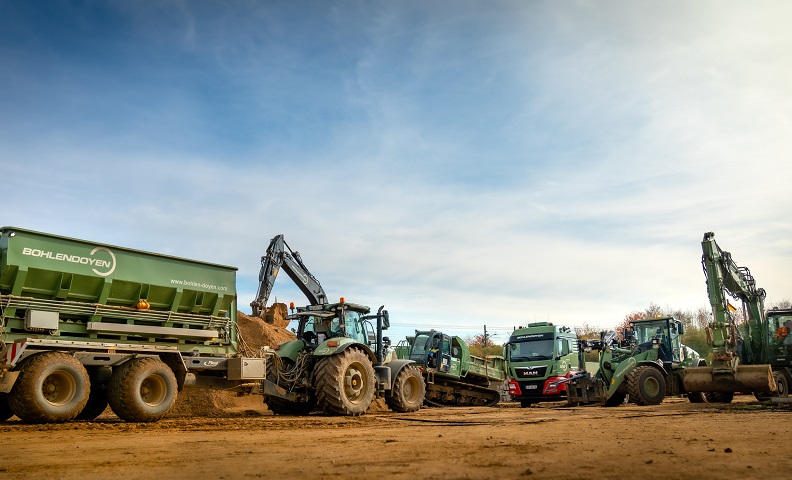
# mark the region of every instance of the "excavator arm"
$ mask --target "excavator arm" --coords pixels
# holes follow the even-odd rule
[[[747,268],[737,266],[729,253],[722,250],[714,240],[714,233],[706,232],[702,241],[702,263],[707,283],[708,295],[714,317],[707,329],[707,339],[712,349],[712,367],[693,367],[685,369],[684,380],[685,389],[689,392],[772,392],[776,390],[770,365],[759,365],[756,349],[762,347],[761,337],[766,323],[764,308],[765,290],[756,287],[756,282]],[[728,301],[727,294],[731,297],[742,302],[743,308],[748,321],[744,327],[745,336],[741,336],[731,311],[735,309]]]
[[[292,250],[285,241],[283,235],[277,235],[271,241],[266,251],[266,255],[261,257],[261,268],[259,276],[259,286],[256,300],[251,303],[253,316],[260,316],[265,309],[277,276],[282,268],[308,299],[311,305],[327,304],[327,295],[317,279],[311,274],[303,262],[298,252]]]

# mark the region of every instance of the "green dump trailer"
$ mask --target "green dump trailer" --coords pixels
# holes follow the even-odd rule
[[[461,338],[433,330],[427,331],[416,331],[415,335],[407,339],[408,345],[399,345],[395,350],[398,358],[413,360],[422,373],[426,384],[426,395],[423,403],[432,406],[495,406],[499,401],[501,396],[498,386],[507,380],[507,372],[504,358],[500,356],[489,356],[484,358],[471,355],[467,344]]]
[[[156,421],[165,415],[184,386],[220,388],[256,394],[256,381],[265,378],[264,358],[243,358],[237,346],[236,297],[236,268],[59,236],[13,227],[0,228],[0,422],[15,414],[24,421],[44,423],[96,418],[109,404],[116,415],[128,421]]]

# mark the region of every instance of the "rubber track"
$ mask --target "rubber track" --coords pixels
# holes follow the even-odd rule
[[[440,390],[435,388],[435,384],[453,388],[456,394],[462,390],[473,390],[476,395],[474,398],[485,400],[487,403],[483,405],[460,405],[456,402],[439,402],[429,399],[428,394],[425,403],[429,405],[443,407],[452,406],[456,407],[463,406],[485,406],[490,407],[496,405],[500,400],[500,393],[492,389],[451,380],[444,379],[441,381],[436,381],[432,384],[427,384],[427,392],[434,390]],[[445,393],[441,392],[441,395]]]

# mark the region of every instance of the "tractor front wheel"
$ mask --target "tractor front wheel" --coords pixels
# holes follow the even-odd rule
[[[339,353],[320,359],[314,370],[314,383],[318,404],[326,413],[349,416],[359,416],[364,414],[370,406],[373,400],[376,387],[374,370],[369,356],[358,348],[350,348]]]
[[[636,368],[628,377],[628,388],[630,400],[639,405],[656,405],[661,403],[665,397],[666,383],[663,374],[657,369],[647,365],[643,365]]]
[[[396,378],[390,394],[386,399],[386,403],[394,412],[413,412],[419,410],[424,401],[426,389],[425,383],[422,375],[418,367],[411,365],[406,365],[399,373]]]

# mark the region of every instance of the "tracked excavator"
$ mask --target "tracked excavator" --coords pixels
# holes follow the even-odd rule
[[[257,299],[251,303],[254,316],[262,316],[278,273],[282,268],[309,300],[309,306],[295,308],[291,303],[291,313],[285,319],[297,321],[296,340],[285,342],[263,353],[266,360],[266,379],[262,382],[260,391],[269,409],[278,415],[306,415],[317,409],[335,415],[359,416],[366,412],[375,398],[382,397],[391,409],[398,412],[410,412],[418,410],[423,403],[426,390],[423,378],[414,361],[397,359],[390,349],[390,343],[383,333],[389,326],[389,314],[382,305],[375,314],[371,314],[368,306],[347,302],[342,297],[339,302],[329,303],[327,295],[317,279],[309,272],[298,252],[292,250],[285,241],[283,235],[277,235],[271,241],[266,253],[262,258]]]
[[[712,366],[685,369],[684,384],[686,389],[706,393],[708,401],[730,403],[735,392],[754,393],[758,396],[770,396],[778,392],[769,359],[771,355],[771,339],[772,335],[764,309],[765,290],[756,286],[756,282],[747,267],[737,267],[730,253],[722,250],[715,241],[713,232],[706,232],[702,241],[702,265],[706,279],[708,295],[714,318],[707,328],[707,339],[712,348]],[[738,327],[732,312],[737,309],[729,303],[728,297],[741,302],[746,323]],[[789,369],[777,368],[775,374],[785,380]]]

